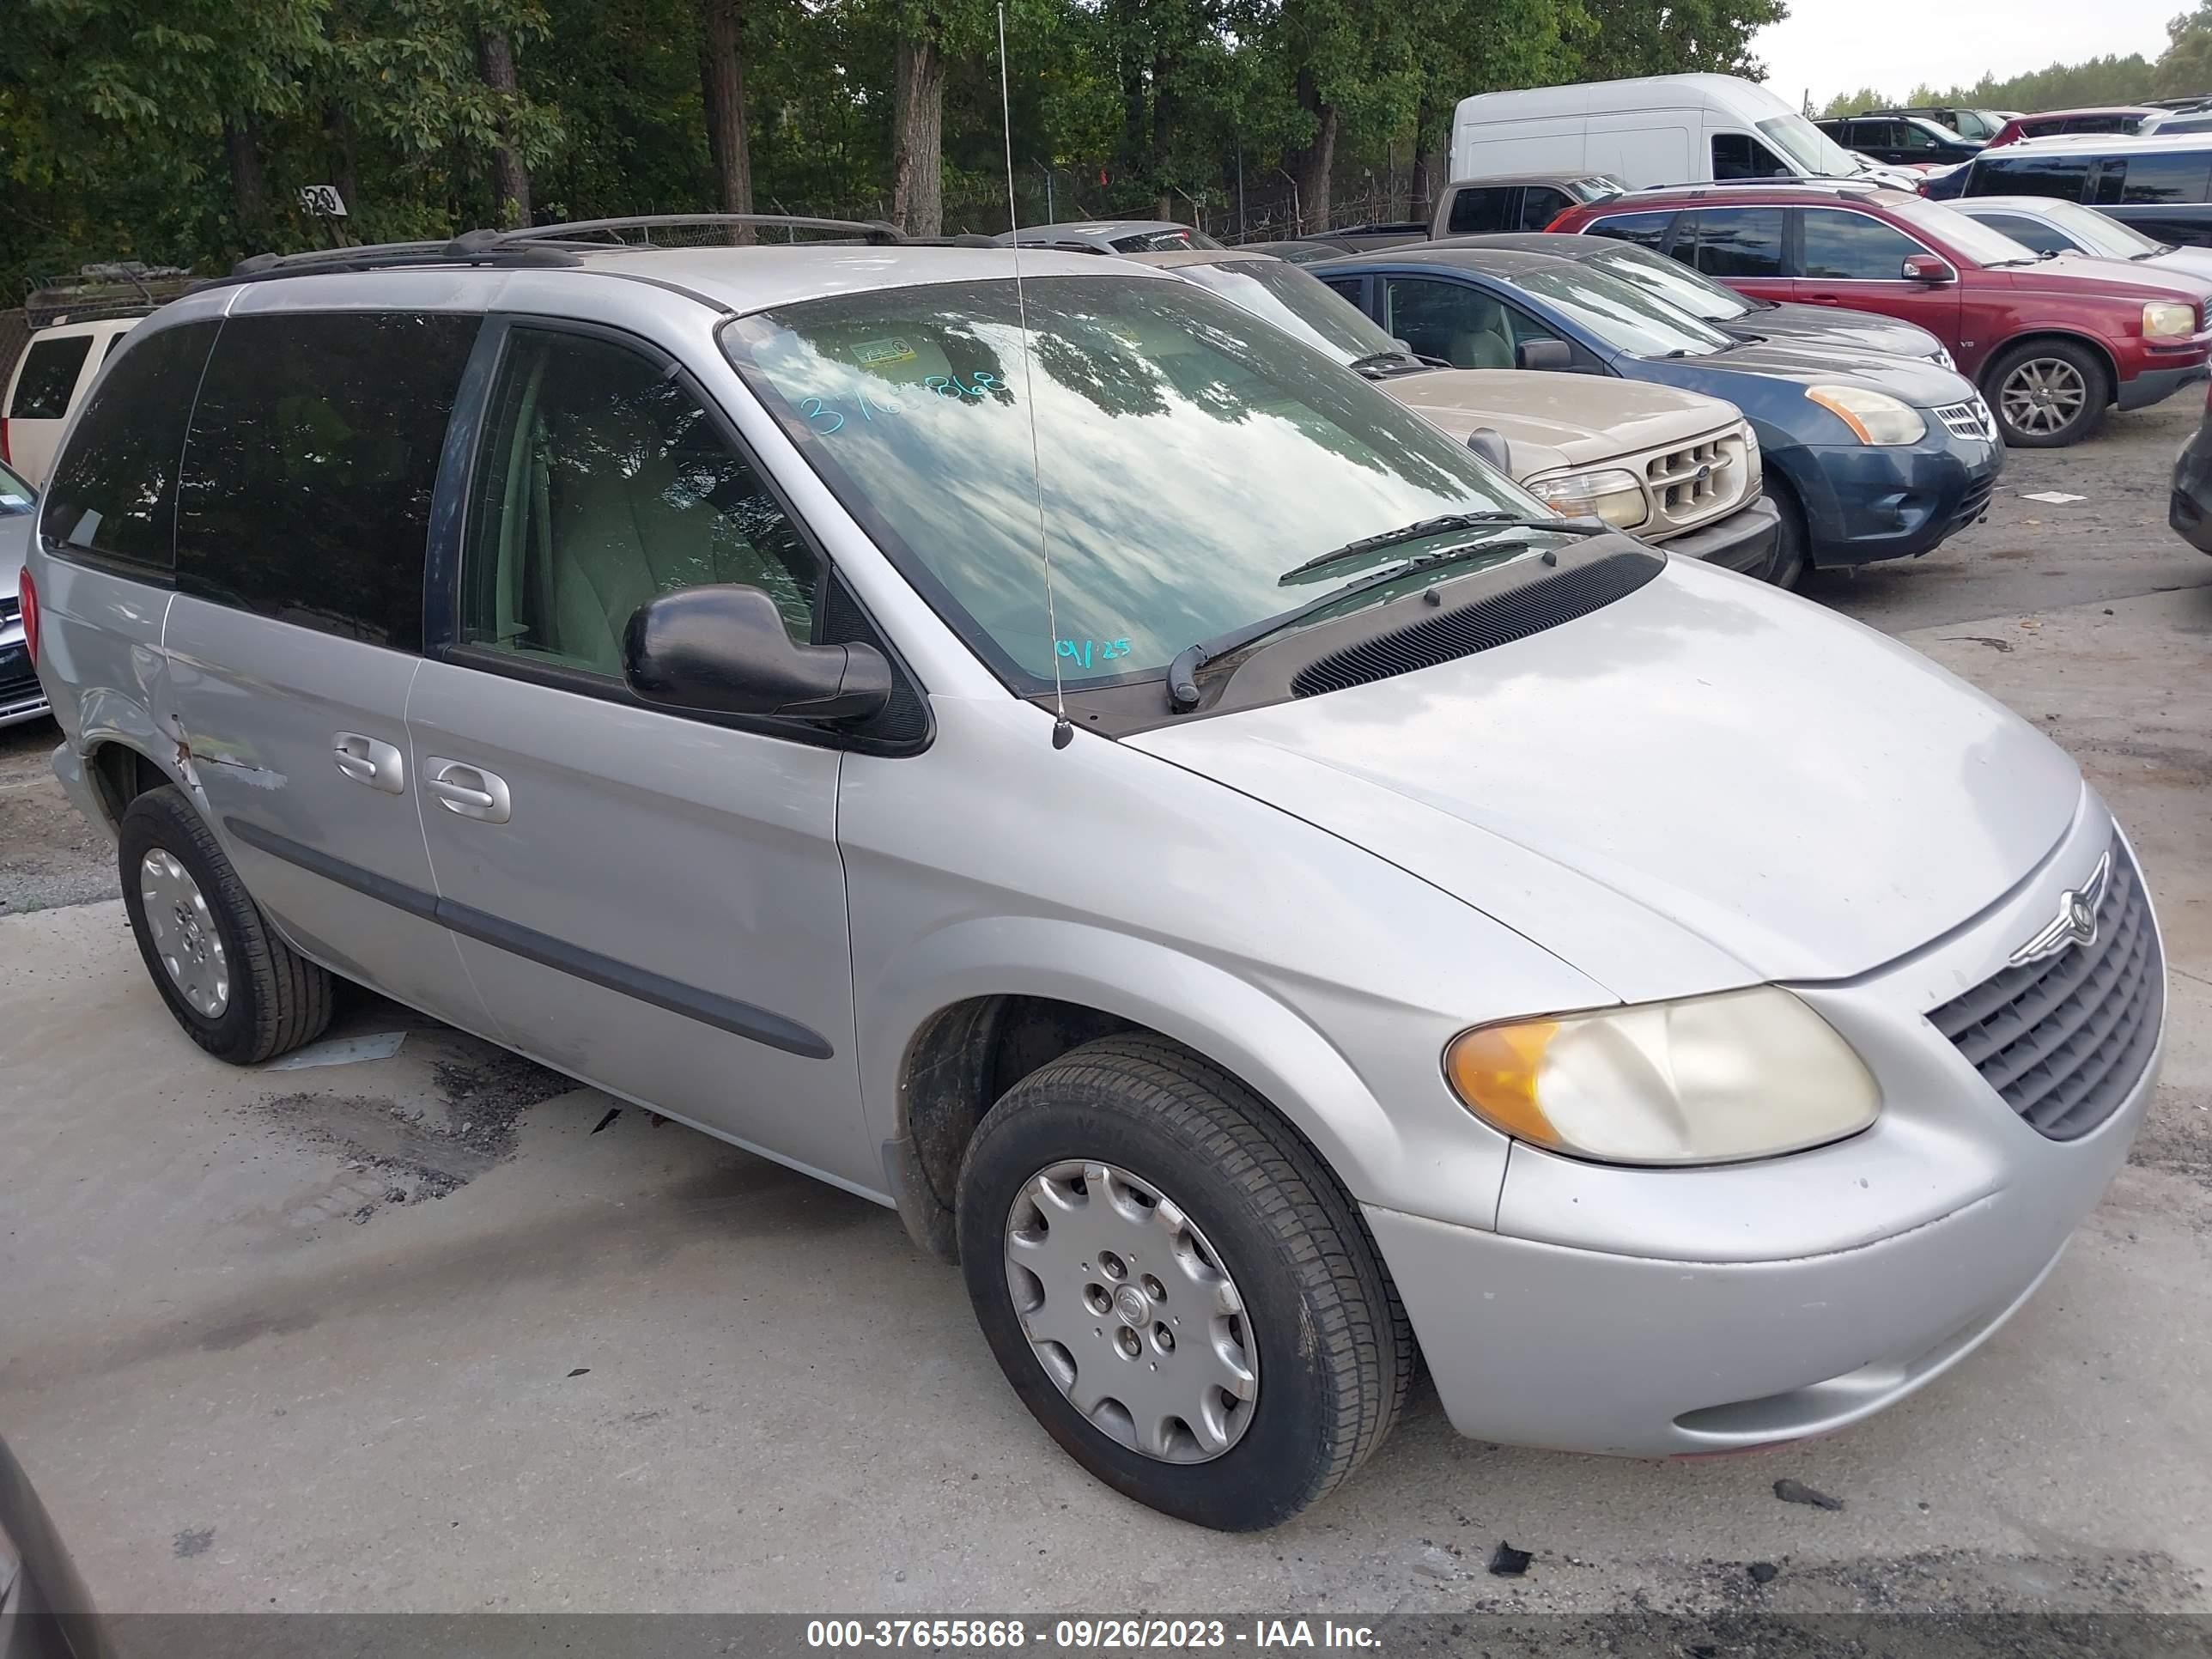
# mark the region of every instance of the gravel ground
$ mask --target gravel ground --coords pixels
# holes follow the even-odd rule
[[[1815,580],[1814,596],[1910,641],[2007,701],[2071,749],[2136,836],[2166,927],[2173,975],[2166,1079],[2133,1158],[2036,1299],[1980,1352],[1906,1403],[1845,1435],[1758,1457],[1654,1465],[1526,1451],[1458,1440],[1425,1389],[1378,1457],[1328,1504],[1273,1534],[1224,1538],[1164,1522],[1083,1477],[1020,1411],[975,1333],[957,1274],[919,1256],[888,1214],[364,996],[349,1003],[319,1066],[239,1073],[191,1052],[142,981],[103,840],[79,824],[44,771],[51,726],[0,732],[0,1419],[103,1601],[118,1610],[842,1609],[962,1614],[1016,1608],[1178,1613],[1246,1608],[1553,1616],[1534,1640],[1618,1652],[1617,1632],[1557,1614],[1690,1613],[1710,1621],[1672,1651],[1748,1652],[1754,1613],[1809,1620],[1794,1651],[1832,1651],[1824,1616],[1911,1610],[2037,1615],[1969,1651],[2142,1651],[2142,1632],[2058,1625],[2054,1612],[2212,1610],[2212,563],[2164,529],[2166,472],[2198,410],[2194,398],[2113,422],[2082,450],[2014,455],[1988,521],[1922,562]],[[1517,1577],[1493,1572],[1501,1539],[1530,1557]],[[1407,1641],[1455,1650],[1449,1621]],[[1840,1502],[1832,1510],[1775,1489],[1791,1481]],[[2085,497],[2055,507],[2021,499],[2049,489]]]

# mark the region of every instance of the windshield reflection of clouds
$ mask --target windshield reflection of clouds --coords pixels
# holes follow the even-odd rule
[[[1536,270],[1515,278],[1516,285],[1559,307],[1616,349],[1640,356],[1654,356],[1678,349],[1689,356],[1706,356],[1729,344],[1729,337],[1663,301],[1607,274],[1576,265],[1568,269]]]
[[[1031,470],[1031,406],[1056,599],[1060,666],[1069,683],[1158,670],[1182,646],[1285,609],[1279,574],[1321,550],[1446,511],[1541,511],[1443,434],[1346,371],[1198,290],[1170,280],[1057,278],[1028,283],[1028,324],[1036,341],[1031,405],[1012,283],[997,282],[890,290],[811,302],[741,325],[757,363],[787,403],[786,419],[811,430],[832,483],[888,526],[996,647],[1000,664],[1046,681],[1053,668]]]

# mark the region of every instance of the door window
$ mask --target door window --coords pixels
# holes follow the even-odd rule
[[[1564,191],[1552,186],[1530,185],[1524,187],[1519,228],[1527,230],[1541,232],[1561,213],[1573,204],[1573,199]]]
[[[1914,121],[1900,120],[1892,124],[1893,130],[1890,145],[1905,151],[1931,152],[1942,148],[1936,136]]]
[[[2014,194],[2039,196],[2071,201],[2081,201],[2091,161],[2086,156],[2015,155],[1977,160],[1972,180],[1972,195]]]
[[[597,337],[518,327],[511,332],[491,401],[471,500],[460,621],[462,639],[532,660],[620,677],[623,635],[631,614],[658,594],[689,586],[735,583],[760,587],[773,598],[793,640],[812,639],[818,565],[782,509],[686,386],[638,352]]]
[[[1613,215],[1589,224],[1584,234],[1623,240],[1658,252],[1662,247],[1668,227],[1675,215],[1671,211]]]
[[[1808,209],[1802,210],[1803,256],[1802,274],[1808,278],[1850,281],[1901,281],[1903,261],[1907,256],[1927,252],[1919,243],[1885,222],[1863,214],[1827,209]]]
[[[1386,280],[1389,332],[1408,343],[1418,355],[1437,358],[1461,368],[1512,368],[1515,365],[1513,326],[1506,306],[1487,292],[1464,284],[1425,279],[1392,277]]]
[[[1506,222],[1512,186],[1490,186],[1476,188],[1462,188],[1454,192],[1446,230],[1452,234],[1496,233],[1515,228]]]
[[[61,419],[66,416],[73,391],[91,343],[89,336],[77,335],[33,340],[23,359],[8,413],[14,419]]]
[[[217,325],[210,320],[159,330],[140,340],[117,361],[91,398],[54,470],[45,495],[42,532],[55,544],[167,572],[173,564],[176,521],[178,472],[187,421]]]
[[[2152,204],[2205,202],[2208,174],[2212,174],[2212,151],[2201,150],[2142,155],[2106,161],[2100,181],[2099,199],[2107,199],[2107,182],[2118,174],[2121,181],[2117,199],[2123,204]]]
[[[1784,209],[1747,207],[1732,209],[1708,209],[1692,215],[1696,270],[1717,278],[1775,279],[1784,275]],[[1678,239],[1678,245],[1692,240],[1686,235]]]
[[[194,409],[179,494],[177,569],[179,591],[300,626],[408,652],[420,649],[426,542],[441,453],[459,382],[481,319],[448,313],[268,313],[230,318],[222,325]]]
[[[1711,176],[1715,180],[1793,176],[1793,171],[1756,139],[1741,133],[1721,133],[1711,136]]]

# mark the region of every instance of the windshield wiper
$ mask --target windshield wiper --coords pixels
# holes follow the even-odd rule
[[[1415,354],[1394,349],[1370,354],[1353,360],[1347,367],[1364,375],[1371,375],[1394,369],[1402,372],[1412,368],[1439,366],[1431,360],[1421,357]]]
[[[1170,662],[1165,676],[1170,708],[1179,712],[1195,706],[1200,695],[1194,677],[1207,662],[1302,621],[1346,599],[1419,571],[1503,552],[1520,544],[1486,538],[1435,553],[1414,556],[1334,588],[1297,606],[1184,647]],[[1305,562],[1279,578],[1279,585],[1306,572],[1366,550],[1454,529],[1527,529],[1589,536],[1610,533],[1612,526],[1559,519],[1543,520],[1522,519],[1506,514],[1473,514],[1448,515],[1351,544]]]

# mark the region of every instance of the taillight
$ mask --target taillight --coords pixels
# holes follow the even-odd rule
[[[27,649],[32,667],[35,669],[38,664],[40,615],[37,590],[30,572],[27,567],[20,574],[19,601]]]
[[[8,419],[3,416],[0,416],[0,463],[12,464],[12,456],[9,447]]]

